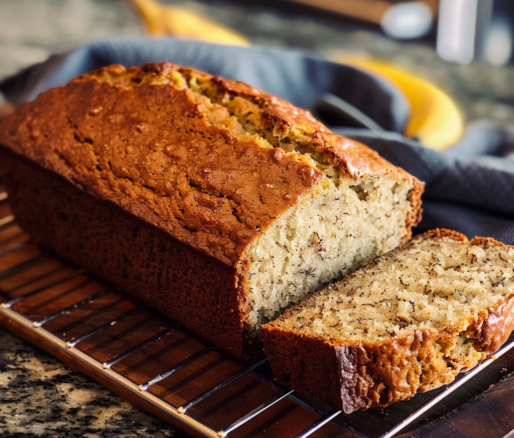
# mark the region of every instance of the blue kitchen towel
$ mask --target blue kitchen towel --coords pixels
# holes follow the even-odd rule
[[[471,237],[476,235],[493,237],[508,244],[514,244],[514,130],[485,124],[472,125],[460,142],[442,153],[425,148],[418,142],[404,138],[401,134],[408,118],[409,110],[408,104],[401,93],[384,81],[352,67],[331,62],[319,57],[292,51],[259,47],[245,48],[215,45],[201,42],[170,39],[120,38],[90,43],[62,55],[55,55],[45,62],[34,66],[0,82],[0,91],[17,106],[34,99],[38,94],[52,87],[64,84],[74,77],[97,68],[114,63],[130,66],[153,62],[167,61],[196,68],[214,74],[246,82],[265,91],[283,98],[298,106],[316,110],[322,97],[328,95],[337,96],[373,120],[383,131],[345,128],[347,120],[342,114],[340,120],[331,115],[330,121],[335,131],[360,141],[374,149],[391,162],[405,169],[426,183],[426,190],[423,199],[424,216],[417,232],[439,227],[457,230]]]
[[[0,89],[10,101],[16,105],[32,100],[40,93],[58,85],[63,85],[76,76],[110,64],[121,64],[127,66],[139,66],[146,63],[167,61],[180,65],[188,66],[220,76],[245,82],[274,95],[281,97],[299,107],[308,108],[324,93],[329,93],[340,97],[357,108],[366,110],[367,114],[385,129],[402,133],[409,114],[408,102],[386,82],[352,67],[331,62],[319,57],[309,56],[299,52],[257,47],[248,48],[218,45],[201,42],[174,39],[128,38],[116,38],[110,40],[90,43],[65,54],[51,57],[48,61],[30,68],[0,84]]]

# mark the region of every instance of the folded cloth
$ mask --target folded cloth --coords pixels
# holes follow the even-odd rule
[[[178,65],[189,66],[216,75],[248,83],[271,94],[278,96],[300,107],[309,108],[319,96],[328,93],[336,95],[367,114],[387,131],[403,132],[409,113],[408,103],[389,83],[355,68],[328,61],[319,57],[306,55],[300,52],[258,47],[245,48],[174,39],[128,38],[116,38],[104,41],[90,43],[62,55],[53,56],[47,61],[32,67],[0,83],[0,89],[9,101],[18,106],[24,102],[32,100],[40,93],[58,85],[64,85],[76,76],[110,64],[121,64],[127,66],[138,66],[146,63],[167,61]]]
[[[323,96],[332,95],[341,99],[375,122],[383,131],[345,128],[349,119],[343,113],[337,121],[337,112],[329,117],[335,131],[359,141],[374,149],[387,159],[426,182],[426,191],[423,197],[424,217],[418,228],[418,232],[438,227],[454,229],[472,237],[476,235],[493,237],[507,244],[514,244],[514,129],[503,128],[484,123],[472,126],[457,144],[443,152],[427,149],[416,141],[407,139],[401,135],[409,115],[408,103],[400,92],[387,82],[358,69],[299,52],[259,47],[246,48],[215,45],[194,41],[169,39],[119,38],[87,44],[65,54],[52,56],[48,61],[34,66],[0,82],[0,91],[17,106],[33,99],[40,93],[52,87],[64,84],[76,76],[100,67],[115,63],[131,66],[152,62],[168,61],[176,64],[189,66],[217,75],[246,82],[265,91],[283,98],[298,106],[315,110]]]

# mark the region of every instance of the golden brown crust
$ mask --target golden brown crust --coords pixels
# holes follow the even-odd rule
[[[296,139],[304,137],[334,165],[343,169],[345,173],[355,179],[366,175],[375,176],[388,174],[399,180],[410,180],[413,184],[413,192],[422,192],[424,184],[402,169],[395,166],[380,156],[377,152],[358,142],[334,133],[313,117],[309,111],[299,108],[284,100],[264,92],[245,83],[211,75],[191,68],[178,66],[168,63],[151,63],[140,67],[126,68],[120,65],[113,65],[86,74],[76,78],[71,82],[82,82],[92,80],[102,80],[114,85],[130,87],[171,82],[170,77],[177,73],[188,79],[207,79],[221,96],[220,101],[240,97],[244,98],[257,105],[261,118],[261,129],[269,129],[278,137],[290,136]]]
[[[449,328],[441,333],[434,329],[422,329],[401,338],[392,338],[381,343],[348,342],[344,343],[329,336],[308,335],[300,329],[287,326],[281,323],[296,313],[297,309],[315,302],[317,296],[330,293],[325,288],[294,307],[290,308],[276,320],[262,326],[261,331],[266,353],[270,360],[274,374],[279,382],[307,395],[350,413],[356,410],[388,405],[451,382],[462,369],[472,367],[487,353],[493,353],[506,341],[514,329],[514,295],[509,296],[497,306],[478,313],[476,321],[463,333],[459,327]],[[444,229],[434,229],[413,239],[451,238],[462,242],[468,242],[466,236],[455,231]],[[450,350],[459,336],[472,341],[476,354],[469,357],[452,354]],[[333,375],[336,370],[339,376],[339,392],[328,389],[329,382],[321,381],[324,376]],[[476,237],[469,242],[473,245],[506,246],[492,239]],[[311,362],[317,364],[315,373],[309,370]],[[372,266],[377,261],[372,261],[361,269]],[[351,275],[341,281],[347,281]]]
[[[43,94],[34,102],[24,106],[2,124],[0,142],[22,155],[65,177],[95,196],[110,201],[186,243],[232,266],[238,263],[249,244],[279,216],[292,206],[320,180],[322,174],[301,157],[280,152],[246,135],[235,135],[230,127],[217,126],[206,120],[206,111],[189,89],[179,90],[170,85],[131,87],[113,86],[105,82],[92,80],[72,83]]]
[[[410,398],[418,392],[424,392],[452,381],[458,372],[458,368],[449,367],[447,362],[443,360],[435,342],[438,337],[438,332],[429,330],[416,330],[413,334],[393,341],[380,344],[368,345],[349,345],[334,348],[341,375],[341,387],[342,407],[347,414],[359,409],[366,409],[373,406],[386,406],[394,402]]]
[[[421,206],[421,196],[424,190],[424,183],[403,170],[393,165],[384,159],[376,152],[361,143],[333,133],[325,126],[314,118],[308,111],[300,109],[277,97],[265,93],[244,83],[233,81],[218,77],[213,77],[211,81],[217,85],[219,93],[223,95],[222,100],[235,97],[243,97],[256,104],[261,109],[259,130],[270,130],[276,138],[292,138],[296,141],[305,143],[343,173],[357,179],[366,176],[388,175],[398,180],[409,181],[412,187],[409,197],[410,207],[407,213],[407,234],[405,241],[409,240],[411,236],[410,228],[416,226],[421,220],[422,211]],[[200,72],[190,69],[181,69],[181,71],[189,75],[197,76]]]
[[[302,393],[306,395],[328,403],[336,407],[341,407],[341,391],[339,371],[333,346],[322,338],[317,338],[299,335],[280,326],[267,324],[261,332],[265,347],[265,352],[272,366],[274,377],[280,384],[297,389]]]
[[[486,237],[488,238],[482,237],[477,237],[479,236],[472,238],[471,243],[474,245],[481,245],[485,246],[489,245],[496,246],[505,246],[504,244],[492,238]]]
[[[275,149],[258,135],[249,135],[224,108],[188,88],[184,77],[206,78],[224,93],[246,97],[259,105],[263,120],[278,132],[297,131],[309,137],[312,144],[353,178],[369,175],[387,175],[412,183],[406,228],[408,239],[411,227],[419,222],[422,184],[412,176],[390,164],[365,146],[332,133],[307,112],[240,82],[231,81],[167,63],[128,68],[115,65],[81,76],[65,86],[56,88],[40,95],[36,101],[25,105],[0,125],[0,143],[70,180],[98,198],[110,201],[189,245],[235,268],[243,259],[249,245],[281,215],[294,205],[320,181],[322,174],[308,157]]]
[[[423,209],[422,208],[422,200],[421,198],[424,191],[424,183],[420,182],[419,180],[415,179],[413,183],[413,189],[409,192],[409,198],[410,208],[407,213],[407,217],[406,224],[409,231],[409,235],[405,242],[412,237],[412,227],[416,226],[421,222],[422,218]]]
[[[514,294],[504,302],[499,305],[495,308],[489,308],[487,311],[487,316],[473,325],[469,338],[473,339],[473,344],[477,350],[492,353],[499,349],[506,341],[514,329]]]
[[[330,158],[330,162],[343,169],[345,173],[356,179],[366,175],[382,175],[386,174],[394,176],[398,179],[410,179],[422,188],[422,184],[408,173],[385,160],[379,154],[360,143],[333,133],[325,126],[314,118],[309,111],[298,108],[287,102],[277,97],[263,92],[242,82],[234,81],[218,77],[212,77],[212,82],[218,86],[220,92],[233,96],[243,97],[258,105],[262,112],[262,129],[269,129],[277,136],[283,137],[290,136],[297,138],[301,136],[306,136],[313,146],[326,157]],[[182,72],[191,75],[206,75],[193,69],[181,68]]]
[[[463,366],[472,366],[476,363],[467,363],[459,364],[454,361],[446,361],[436,341],[440,339],[440,334],[434,330],[417,330],[411,335],[375,344],[354,343],[342,345],[327,338],[310,336],[293,330],[286,330],[279,325],[272,322],[261,327],[265,352],[270,360],[275,378],[282,384],[320,401],[327,403],[348,413],[361,409],[388,405],[451,382]],[[323,380],[331,376],[330,380]]]
[[[113,204],[99,199],[75,187],[60,176],[12,152],[6,148],[0,146],[0,166],[10,197],[10,204],[19,224],[34,237],[34,241],[51,249],[56,253],[103,278],[135,296],[241,359],[248,359],[262,354],[261,346],[251,338],[250,329],[242,316],[246,313],[244,293],[244,280],[235,269],[180,242],[169,235],[120,209]]]
[[[277,324],[269,323],[261,327],[266,354],[270,360],[275,378],[280,383],[306,395],[349,413],[356,410],[388,405],[451,382],[459,372],[460,368],[444,360],[436,342],[440,336],[436,330],[418,330],[410,335],[378,344],[367,344],[359,343],[340,345],[327,338],[310,336],[287,330]]]
[[[415,237],[415,239],[421,239],[439,238],[448,237],[458,241],[464,242],[468,242],[467,237],[463,234],[459,232],[452,230],[441,228],[430,230],[426,232]]]

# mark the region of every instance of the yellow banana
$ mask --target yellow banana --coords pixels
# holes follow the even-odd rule
[[[163,5],[153,0],[124,0],[134,8],[143,21],[146,27],[147,33],[153,36],[164,36],[169,35],[181,38],[188,38],[201,40],[221,44],[245,46],[249,45],[248,40],[243,36],[232,30],[212,21],[177,7],[171,6]]]
[[[372,59],[346,57],[342,56],[335,60],[367,70],[371,73],[380,75],[391,81],[402,90],[410,104],[411,112],[405,131],[405,136],[411,138],[416,137],[426,146],[433,149],[440,150],[448,148],[460,139],[464,131],[464,119],[461,111],[451,97],[431,83],[384,62]]]
[[[334,60],[368,70],[373,74],[379,74],[392,82],[403,92],[410,104],[411,112],[404,134],[410,138],[417,137],[425,146],[435,149],[441,150],[449,147],[459,140],[464,131],[464,120],[460,110],[452,99],[441,90],[433,84],[384,62],[372,59],[344,56],[337,56]],[[181,38],[189,38],[222,44],[248,46],[249,42],[245,37],[226,27],[180,8],[172,6],[163,5],[154,0],[124,0],[134,8],[143,21],[148,34],[155,36],[171,35]]]

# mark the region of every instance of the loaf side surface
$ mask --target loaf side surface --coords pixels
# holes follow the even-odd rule
[[[194,331],[239,358],[248,359],[262,355],[262,347],[253,340],[243,318],[245,302],[240,278],[235,269],[178,241],[164,232],[109,203],[80,190],[62,177],[14,153],[6,148],[0,147],[0,168],[9,193],[9,202],[20,226],[33,236],[35,241],[133,295]]]

